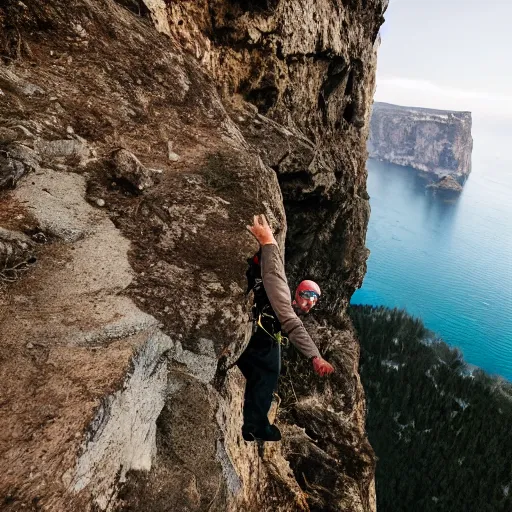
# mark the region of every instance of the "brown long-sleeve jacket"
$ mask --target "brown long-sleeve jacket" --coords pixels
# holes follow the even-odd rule
[[[287,334],[289,339],[306,357],[310,358],[316,356],[320,357],[320,352],[306,330],[301,320],[299,319],[292,306],[291,296],[285,273],[283,260],[277,245],[273,244],[267,244],[262,246],[261,261],[261,272],[264,287],[272,308],[276,315],[283,329]]]

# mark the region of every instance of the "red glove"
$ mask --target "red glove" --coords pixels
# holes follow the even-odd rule
[[[332,365],[323,359],[323,358],[317,356],[315,357],[314,357],[312,361],[314,369],[314,370],[318,375],[322,376],[333,373],[334,369]]]

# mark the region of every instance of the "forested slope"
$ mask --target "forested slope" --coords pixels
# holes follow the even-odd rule
[[[367,397],[367,428],[370,441],[378,457],[376,474],[378,510],[382,512],[421,511],[507,512],[512,510],[512,439],[510,432],[512,421],[512,387],[510,383],[489,376],[483,371],[470,369],[463,360],[460,352],[433,338],[420,321],[402,311],[366,306],[352,306],[350,312],[361,342],[361,374]]]

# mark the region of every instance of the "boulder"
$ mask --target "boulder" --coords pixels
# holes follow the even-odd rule
[[[138,159],[138,158],[129,151],[122,148],[117,150],[112,154],[111,161],[113,169],[113,178],[128,189],[133,192],[139,193],[153,185],[153,181],[151,177],[151,171],[144,166]]]
[[[446,176],[433,183],[427,185],[427,188],[440,190],[454,192],[458,193],[462,192],[463,188],[461,184],[452,176]]]

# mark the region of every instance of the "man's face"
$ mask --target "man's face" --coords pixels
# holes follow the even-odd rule
[[[319,296],[316,292],[307,290],[308,291],[302,291],[297,294],[296,303],[299,309],[304,313],[308,313],[316,304],[319,298]]]

